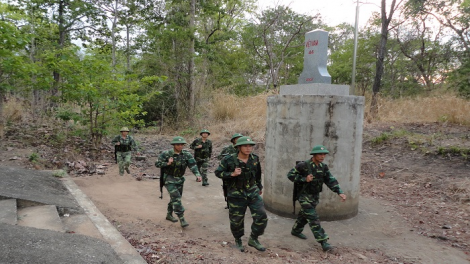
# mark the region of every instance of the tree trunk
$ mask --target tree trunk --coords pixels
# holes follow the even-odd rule
[[[190,32],[189,63],[188,67],[189,81],[189,92],[189,111],[188,116],[191,120],[193,116],[193,112],[195,108],[195,99],[194,68],[194,64],[195,42],[194,28],[195,24],[195,8],[196,0],[191,0],[190,7],[190,19],[189,24]]]
[[[395,10],[395,6],[396,0],[393,0],[391,5],[389,17],[387,19],[386,8],[386,0],[381,0],[381,37],[378,50],[378,54],[376,64],[376,72],[372,89],[373,92],[370,109],[370,114],[372,118],[376,118],[378,115],[378,98],[381,86],[381,80],[383,73],[384,69],[383,65],[386,51],[386,46],[388,37],[389,25]]]
[[[56,58],[60,58],[61,54],[61,51],[64,46],[65,41],[66,37],[66,32],[64,16],[65,8],[66,5],[65,0],[60,0],[59,3],[58,14],[58,18],[59,26],[58,24],[59,32],[59,38],[58,43],[59,47],[59,51],[56,55]],[[54,70],[53,73],[54,83],[51,92],[51,97],[54,97],[58,95],[59,86],[61,79],[60,73],[56,70]],[[50,103],[50,108],[54,108],[58,106],[57,105],[55,98],[52,98],[52,100]]]
[[[114,72],[115,72],[116,60],[116,35],[115,37],[116,32],[117,16],[118,16],[117,11],[118,13],[118,0],[115,0],[115,5],[113,9],[113,17],[111,34],[112,44],[112,67]]]

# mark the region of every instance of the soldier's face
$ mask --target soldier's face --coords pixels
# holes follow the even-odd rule
[[[130,133],[127,131],[122,131],[121,134],[124,138],[125,137]]]
[[[174,151],[178,153],[180,153],[182,150],[184,146],[184,144],[174,144],[173,147],[174,147]]]
[[[316,163],[318,163],[323,162],[326,156],[326,154],[322,153],[324,154],[314,154],[312,157],[312,161]]]
[[[207,133],[203,133],[201,134],[202,138],[206,138],[210,135]]]
[[[253,149],[253,145],[243,145],[239,146],[239,151],[244,155],[248,155],[252,153]]]

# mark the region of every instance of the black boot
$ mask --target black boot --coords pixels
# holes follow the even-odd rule
[[[189,226],[189,223],[187,223],[184,217],[185,216],[181,216],[179,217],[180,221],[181,227],[184,227],[182,228]]]
[[[257,239],[258,238],[255,238],[251,236],[250,237],[248,243],[248,245],[255,248],[259,251],[264,251],[267,249],[261,245]]]
[[[166,220],[168,220],[172,222],[178,222],[178,220],[174,217],[173,217],[171,212],[168,212],[166,218]]]

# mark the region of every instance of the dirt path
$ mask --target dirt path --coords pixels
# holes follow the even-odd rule
[[[202,263],[299,263],[444,263],[464,264],[470,263],[470,257],[461,251],[429,238],[417,235],[409,230],[413,230],[393,207],[378,199],[361,197],[359,215],[349,220],[322,223],[331,238],[330,242],[339,248],[334,254],[323,253],[315,242],[312,233],[305,229],[308,240],[304,241],[290,235],[290,230],[295,220],[276,216],[270,213],[267,230],[260,240],[268,249],[264,254],[250,248],[247,253],[237,252],[233,247],[233,239],[229,229],[228,210],[224,209],[224,202],[219,180],[212,174],[209,175],[211,186],[203,187],[196,183],[193,175],[186,175],[183,203],[186,209],[185,217],[191,225],[183,230],[179,225],[165,220],[166,208],[169,198],[168,193],[164,191],[163,200],[159,200],[158,180],[145,179],[139,182],[129,175],[122,177],[117,175],[117,168],[114,164],[106,175],[74,178],[75,182],[93,201],[103,213],[140,250],[150,263],[192,263],[198,261]],[[246,245],[251,219],[247,216],[245,225],[246,229],[243,239]]]

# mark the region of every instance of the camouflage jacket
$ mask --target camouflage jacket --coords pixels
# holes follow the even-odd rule
[[[212,154],[212,142],[208,139],[207,138],[205,142],[202,141],[202,138],[197,138],[190,144],[190,148],[194,150],[194,156],[196,160],[201,160],[210,158]],[[202,148],[195,148],[199,145],[202,145]]]
[[[155,166],[159,168],[163,168],[165,182],[168,177],[174,179],[178,179],[175,181],[184,182],[184,177],[181,177],[185,174],[186,168],[190,169],[196,177],[201,177],[197,167],[196,162],[190,152],[186,150],[182,150],[179,154],[175,153],[173,149],[171,149],[162,152],[159,157],[155,163]],[[173,157],[173,161],[171,165],[167,165],[170,157]]]
[[[343,193],[336,178],[331,174],[327,165],[323,163],[316,165],[312,160],[308,160],[303,162],[298,163],[294,168],[289,171],[287,175],[288,179],[296,183],[302,184],[302,189],[298,195],[311,195],[318,196],[322,190],[323,182],[331,190],[336,193],[339,194]],[[312,182],[306,182],[306,175],[312,174],[314,178]]]
[[[234,154],[238,153],[238,149],[233,146],[235,145],[231,144],[224,147],[221,152],[217,157],[220,160],[222,160],[225,156]]]
[[[121,135],[117,135],[119,136],[114,137],[112,141],[113,144],[116,145],[116,143],[120,142],[120,148],[123,148],[122,152],[123,151],[129,151],[133,150],[134,151],[138,151],[138,149],[135,141],[132,136],[128,135],[127,136],[124,140]],[[118,151],[120,151],[119,149]]]
[[[242,162],[244,161],[239,160],[237,154],[232,154],[224,157],[221,161],[218,167],[215,171],[215,175],[225,181],[228,181],[228,192],[227,196],[232,197],[240,196],[243,191],[249,193],[257,191],[261,191],[263,188],[261,181],[261,168],[258,156],[254,154],[250,154],[247,163]],[[239,176],[233,177],[230,175],[234,172],[235,168],[241,168],[242,172]]]

